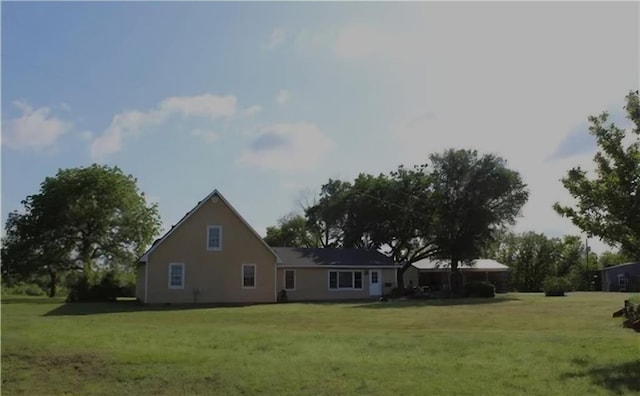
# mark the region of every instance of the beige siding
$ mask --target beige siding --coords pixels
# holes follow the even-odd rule
[[[366,269],[356,268],[345,268],[339,270],[359,271],[363,271],[363,286],[362,290],[329,290],[329,271],[337,269],[319,268],[281,268],[278,268],[278,291],[284,289],[285,283],[285,269],[291,269],[295,270],[295,290],[288,290],[287,294],[289,301],[310,301],[360,299],[374,298],[369,294],[369,275],[365,273]],[[382,293],[384,294],[389,293],[393,287],[396,287],[396,269],[377,269],[381,271]],[[392,285],[385,287],[385,283]]]
[[[146,265],[142,264],[137,266],[136,273],[136,297],[139,301],[144,302],[144,298],[145,276],[145,266]]]
[[[148,303],[194,303],[275,302],[275,256],[222,200],[216,199],[217,202],[207,201],[178,228],[150,253],[148,268]],[[169,289],[169,263],[184,263],[185,280],[183,289]],[[208,225],[222,225],[222,251],[207,251],[207,229]],[[256,287],[252,289],[242,288],[242,264],[256,264]],[[199,290],[196,301],[195,289]]]

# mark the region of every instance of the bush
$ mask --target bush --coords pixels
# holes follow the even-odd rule
[[[38,285],[34,283],[28,283],[20,282],[16,284],[11,286],[2,286],[2,294],[7,295],[17,295],[40,296],[45,296],[47,293]]]
[[[495,297],[495,287],[492,283],[484,281],[473,281],[465,284],[464,291],[465,297],[477,297],[488,298]]]
[[[98,277],[97,283],[92,282],[90,278],[85,275],[81,275],[77,280],[75,284],[71,285],[67,299],[67,302],[87,302],[110,301],[114,301],[119,297],[131,297],[135,296],[135,284],[128,282],[124,282],[118,278],[118,274],[113,271],[108,271],[102,277]]]
[[[287,291],[283,289],[278,293],[277,298],[277,302],[288,302],[288,297],[286,292]]]
[[[569,282],[565,278],[561,277],[549,277],[544,280],[543,285],[543,290],[546,296],[564,296],[566,291],[569,289]]]

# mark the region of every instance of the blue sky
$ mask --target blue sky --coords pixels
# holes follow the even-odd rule
[[[554,201],[571,202],[558,180],[572,165],[590,166],[595,147],[584,126],[587,116],[609,108],[619,120],[624,94],[639,87],[639,7],[637,3],[283,3],[144,2],[130,3],[2,3],[2,223],[26,195],[37,192],[40,182],[61,168],[99,163],[117,165],[138,178],[140,188],[158,205],[166,229],[216,187],[261,234],[280,217],[297,208],[298,199],[318,190],[329,178],[351,179],[360,172],[385,173],[400,164],[424,163],[429,154],[449,147],[472,148],[503,155],[531,187],[531,197],[516,228],[558,235],[578,231],[550,209]]]

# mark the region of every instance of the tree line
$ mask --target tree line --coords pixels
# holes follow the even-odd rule
[[[518,172],[508,168],[505,159],[492,154],[480,155],[476,150],[450,149],[440,154],[431,154],[429,163],[408,168],[401,166],[389,173],[376,175],[361,174],[353,181],[330,180],[322,186],[319,196],[312,204],[304,208],[304,213],[283,218],[278,226],[268,228],[265,242],[274,246],[366,248],[383,250],[398,262],[403,263],[400,276],[413,262],[430,257],[451,260],[452,272],[457,272],[459,263],[477,258],[485,245],[493,241],[495,233],[514,223],[522,207],[527,201],[529,193]]]

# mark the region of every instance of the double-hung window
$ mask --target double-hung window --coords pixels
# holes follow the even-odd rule
[[[242,264],[242,288],[255,288],[256,284],[256,264]]]
[[[209,225],[207,228],[207,250],[212,251],[218,251],[222,250],[222,226],[216,225]]]
[[[169,263],[169,271],[168,278],[169,276],[169,281],[168,285],[169,289],[184,289],[184,284],[185,270],[184,263]]]
[[[363,275],[362,271],[329,271],[329,289],[332,290],[348,289],[351,290],[360,290],[363,288],[362,283]]]
[[[295,270],[291,269],[292,270],[286,270],[284,271],[285,281],[285,290],[295,290]]]

